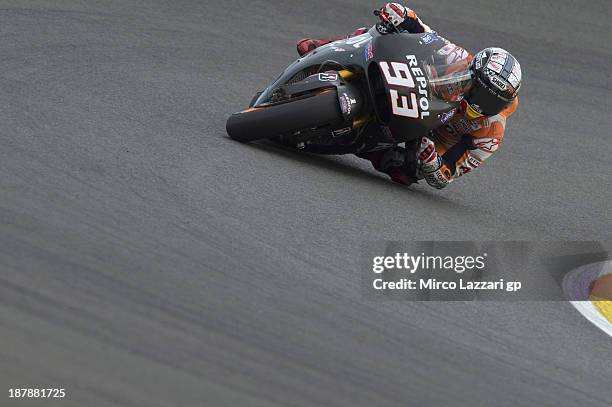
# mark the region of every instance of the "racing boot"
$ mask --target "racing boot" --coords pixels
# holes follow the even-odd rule
[[[354,37],[355,36],[360,35],[368,31],[366,27],[363,27],[356,30],[347,37],[334,37],[319,39],[313,39],[309,38],[301,39],[297,44],[297,51],[300,56],[303,56],[315,49],[319,47],[341,39]]]
[[[407,154],[406,149],[400,147],[396,147],[391,149],[357,154],[358,157],[369,160],[374,168],[378,171],[387,174],[394,182],[405,185],[410,185],[414,183],[418,183],[418,180],[414,173],[414,169],[410,154]]]

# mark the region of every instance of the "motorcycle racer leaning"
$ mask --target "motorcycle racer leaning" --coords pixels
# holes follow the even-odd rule
[[[507,119],[516,109],[518,104],[517,94],[521,85],[522,75],[520,65],[511,54],[500,48],[486,48],[473,56],[464,49],[442,38],[446,44],[439,52],[446,60],[447,65],[463,66],[469,69],[472,79],[467,87],[459,91],[454,100],[460,100],[460,106],[444,124],[430,133],[430,137],[422,137],[416,148],[416,158],[414,149],[408,149],[400,147],[360,154],[357,156],[370,160],[375,169],[390,176],[393,181],[408,185],[424,178],[429,185],[441,190],[458,177],[471,171],[479,166],[499,149],[505,130]],[[414,11],[397,3],[387,3],[378,13],[381,19],[401,31],[413,33],[434,32],[430,27],[423,23]],[[297,45],[298,53],[304,55],[316,48],[342,38],[312,39],[299,40]],[[352,33],[349,37],[360,35],[366,32],[367,28],[361,28]]]

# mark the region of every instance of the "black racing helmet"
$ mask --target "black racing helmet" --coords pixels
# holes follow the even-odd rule
[[[482,116],[492,116],[498,114],[511,104],[518,93],[521,86],[522,76],[520,64],[510,53],[500,48],[486,48],[475,55],[470,67],[473,78],[473,84],[464,96],[465,104],[464,108],[466,116],[471,119]]]

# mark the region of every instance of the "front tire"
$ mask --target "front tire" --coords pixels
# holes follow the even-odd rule
[[[226,126],[227,133],[231,138],[241,142],[247,142],[295,133],[295,132],[322,126],[339,124],[344,120],[339,105],[336,89],[325,89],[319,91],[311,96],[290,101],[280,104],[250,108],[231,115],[228,120]]]

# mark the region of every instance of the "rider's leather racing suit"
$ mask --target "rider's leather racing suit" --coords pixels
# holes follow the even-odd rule
[[[443,188],[458,177],[471,171],[479,166],[500,148],[508,118],[518,107],[518,97],[514,102],[502,112],[494,116],[486,116],[471,120],[466,118],[460,109],[442,126],[430,132],[431,139],[424,137],[417,152],[417,169],[411,168],[403,164],[414,160],[407,160],[406,155],[415,153],[400,147],[385,151],[378,151],[358,155],[361,157],[370,160],[376,169],[389,175],[394,181],[408,185],[423,177],[432,186],[439,189]],[[413,33],[434,32],[431,28],[422,22],[415,12],[406,7],[406,17],[399,27],[406,31]],[[446,56],[448,65],[462,61],[471,62],[472,55],[462,48],[445,39],[447,43],[442,51]],[[298,52],[302,55],[317,47],[340,38],[329,38],[320,40],[303,39],[298,44]],[[433,153],[434,148],[439,158],[440,168],[432,177],[424,173],[425,161],[433,157],[427,153]],[[366,30],[362,28],[355,31],[351,36],[363,34]],[[428,152],[428,142],[431,146]]]

